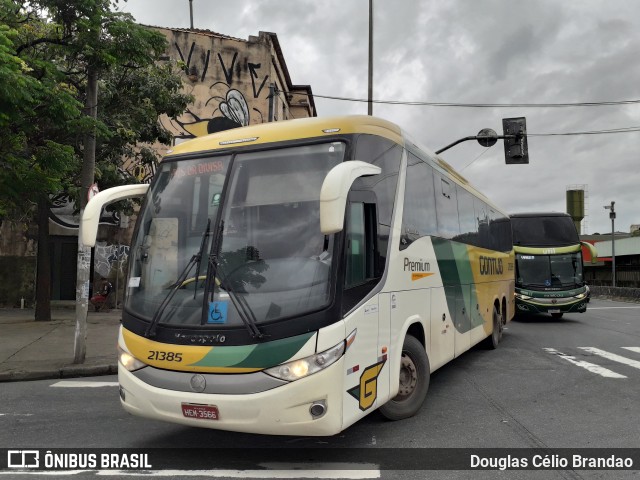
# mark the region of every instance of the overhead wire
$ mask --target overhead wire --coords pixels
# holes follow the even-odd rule
[[[449,107],[492,108],[509,108],[514,107],[523,108],[536,107],[540,108],[559,107],[581,107],[604,106],[629,105],[640,104],[640,99],[635,100],[608,101],[598,102],[553,103],[521,103],[517,104],[499,103],[475,103],[433,102],[423,102],[391,100],[372,100],[373,103],[399,105]],[[531,137],[556,136],[567,136],[590,135],[636,132],[640,131],[640,126],[630,126],[609,129],[573,132],[547,133],[533,133],[527,132],[527,136]],[[367,103],[367,99],[361,99],[345,97],[310,94],[302,92],[289,92],[290,94],[318,98]]]
[[[629,105],[640,104],[640,99],[612,101],[590,102],[570,102],[548,103],[477,103],[443,102],[411,101],[373,99],[371,103],[382,104],[418,106],[449,107],[478,108],[554,108],[559,107],[563,108],[574,107],[615,106],[622,105]],[[288,92],[294,95],[300,95],[308,97],[363,103],[369,103],[368,99],[315,94],[310,94],[302,92]]]

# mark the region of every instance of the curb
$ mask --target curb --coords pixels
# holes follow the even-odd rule
[[[73,378],[90,376],[111,375],[117,373],[117,363],[112,364],[92,365],[69,365],[53,369],[24,371],[26,370],[12,370],[5,372],[0,372],[0,382],[6,382],[36,380]]]

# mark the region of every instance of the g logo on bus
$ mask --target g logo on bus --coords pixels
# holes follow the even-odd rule
[[[205,390],[206,386],[206,380],[204,376],[200,374],[197,374],[193,375],[190,381],[190,385],[193,391],[199,393],[203,392]]]
[[[359,407],[362,411],[366,411],[373,406],[377,398],[377,379],[386,361],[386,357],[385,359],[377,363],[366,368],[361,375],[359,385],[352,388],[347,391],[352,396],[359,401]]]

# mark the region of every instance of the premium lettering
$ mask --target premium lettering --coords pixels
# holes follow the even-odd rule
[[[426,272],[430,271],[430,262],[425,262],[421,259],[418,261],[411,261],[407,258],[404,258],[404,271],[417,272]]]

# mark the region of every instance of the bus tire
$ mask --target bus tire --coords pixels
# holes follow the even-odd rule
[[[411,335],[407,335],[403,343],[400,370],[400,387],[397,395],[391,399],[379,409],[383,416],[390,420],[399,420],[411,417],[417,413],[422,406],[428,390],[430,378],[430,366],[425,349],[421,342]]]
[[[563,314],[562,312],[558,313],[551,313],[550,315],[554,318],[562,318]]]
[[[501,341],[502,337],[504,323],[503,322],[502,317],[494,305],[492,317],[492,331],[491,335],[484,340],[483,344],[486,348],[491,349],[496,349]]]

